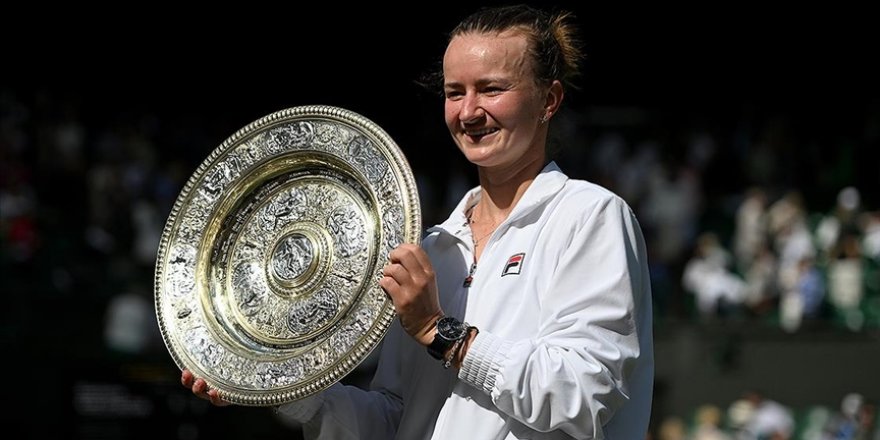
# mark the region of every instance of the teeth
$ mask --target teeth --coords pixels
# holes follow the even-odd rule
[[[496,131],[498,129],[494,128],[486,128],[480,130],[466,131],[466,133],[470,136],[480,136],[488,134]]]

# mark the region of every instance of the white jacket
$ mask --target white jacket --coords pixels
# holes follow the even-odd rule
[[[306,437],[337,439],[560,439],[564,438],[644,440],[651,410],[653,367],[651,292],[644,240],[634,215],[622,199],[595,184],[569,179],[551,162],[537,177],[510,214],[489,238],[469,288],[462,286],[473,260],[473,244],[464,213],[480,199],[480,188],[471,189],[446,222],[430,229],[422,244],[434,265],[443,311],[480,328],[457,376],[434,359],[395,322],[386,337],[371,392],[337,384],[319,395],[278,409],[283,414],[308,422],[303,426]]]

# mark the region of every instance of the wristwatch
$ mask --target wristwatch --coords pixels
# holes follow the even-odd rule
[[[446,351],[453,346],[456,341],[462,340],[467,336],[469,326],[455,318],[450,316],[444,316],[436,321],[436,333],[434,339],[427,348],[428,353],[436,359],[443,360]]]

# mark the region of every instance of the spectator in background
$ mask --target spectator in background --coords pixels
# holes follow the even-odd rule
[[[697,409],[695,417],[695,426],[690,440],[731,440],[731,437],[724,432],[721,426],[723,414],[721,410],[717,406],[711,405],[704,405]]]
[[[848,393],[841,401],[839,411],[829,419],[825,427],[822,440],[875,440],[880,437],[880,428],[875,426],[877,409],[873,402],[866,400],[864,396],[858,393]]]
[[[766,241],[757,252],[746,271],[747,294],[745,300],[745,304],[754,316],[763,316],[776,308],[778,298],[777,281],[778,266],[776,256],[767,246]]]
[[[742,279],[728,269],[731,259],[730,255],[720,244],[716,235],[711,233],[705,233],[698,238],[693,258],[685,265],[682,282],[686,290],[695,295],[698,312],[705,319],[711,319],[718,315],[725,315],[736,312],[741,306],[747,294],[747,285]]]
[[[791,191],[771,205],[768,213],[770,232],[773,238],[774,249],[779,258],[778,284],[781,292],[796,290],[800,274],[799,263],[805,258],[814,258],[816,254],[811,235],[807,226],[806,217],[800,192]]]
[[[733,247],[737,262],[737,268],[742,272],[748,271],[755,259],[759,257],[762,250],[767,248],[767,198],[765,193],[761,188],[755,187],[748,190],[745,197],[736,212]]]
[[[829,292],[829,302],[834,308],[836,313],[842,317],[846,326],[853,331],[860,330],[864,324],[864,317],[860,308],[864,295],[864,268],[859,243],[859,237],[851,231],[845,231],[841,237],[838,244],[830,254],[828,266]]]
[[[743,426],[740,438],[744,440],[749,439],[786,440],[791,439],[794,433],[795,421],[791,410],[780,403],[767,398],[757,391],[749,391],[742,397],[752,408],[750,416]]]
[[[792,289],[783,293],[780,303],[780,321],[782,328],[792,333],[799,329],[805,319],[812,320],[820,316],[825,295],[825,282],[812,258],[805,257],[799,262],[796,282]]]
[[[877,212],[873,213],[866,213],[862,215],[860,222],[864,235],[861,244],[861,248],[865,256],[880,262],[880,213]]]
[[[823,217],[816,229],[816,239],[819,250],[825,255],[830,256],[840,244],[845,235],[852,234],[858,234],[858,222],[860,213],[861,201],[861,197],[859,191],[853,187],[847,187],[839,192],[836,201],[836,205],[832,213]]]

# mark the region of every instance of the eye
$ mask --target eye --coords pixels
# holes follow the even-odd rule
[[[456,90],[446,90],[445,93],[445,98],[448,100],[457,100],[462,98],[463,94],[461,91]]]
[[[489,86],[485,88],[484,87],[483,92],[484,94],[490,96],[496,96],[504,92],[505,90],[504,88],[496,86]]]

